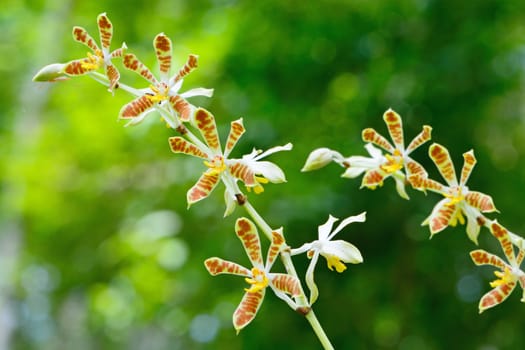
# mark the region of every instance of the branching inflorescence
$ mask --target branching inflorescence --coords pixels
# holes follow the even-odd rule
[[[101,46],[81,27],[73,27],[73,38],[91,50],[86,57],[65,63],[54,63],[43,68],[34,76],[34,81],[56,82],[82,75],[89,76],[107,87],[112,94],[123,90],[135,97],[120,109],[119,119],[127,121],[127,125],[137,125],[152,112],[158,113],[167,126],[180,134],[169,138],[169,146],[174,153],[181,153],[202,159],[205,167],[196,184],[189,189],[186,198],[188,207],[208,197],[212,191],[223,183],[226,208],[224,216],[232,214],[237,206],[243,207],[251,218],[241,217],[236,221],[235,232],[248,256],[252,269],[214,256],[206,260],[204,265],[211,275],[233,274],[245,277],[248,287],[233,316],[233,324],[238,333],[254,319],[268,288],[294,310],[305,316],[325,349],[333,348],[311,307],[318,297],[319,291],[314,279],[314,271],[320,255],[325,258],[329,269],[342,273],[346,268],[345,263],[360,264],[363,259],[357,247],[343,240],[333,240],[334,236],[352,222],[365,222],[365,213],[347,217],[332,231],[333,225],[338,219],[330,215],[327,222],[318,227],[318,239],[293,249],[286,244],[283,228],[273,229],[254,208],[239,184],[243,185],[247,192],[262,193],[266,184],[286,182],[286,177],[282,169],[274,163],[262,159],[276,152],[292,150],[292,144],[274,147],[264,152],[257,149],[239,158],[230,157],[234,147],[245,131],[243,119],[233,121],[224,145],[222,147],[214,115],[203,108],[193,105],[188,99],[195,96],[212,97],[213,89],[197,88],[180,93],[184,78],[198,67],[198,56],[190,55],[182,68],[171,75],[172,53],[172,41],[162,32],[152,40],[160,72],[158,79],[133,53],[126,53],[127,48],[125,44],[111,53],[110,48],[114,28],[104,12],[97,17]],[[510,232],[496,221],[483,216],[496,210],[491,197],[468,189],[466,182],[476,162],[473,151],[464,154],[465,162],[458,182],[447,148],[435,143],[429,149],[429,154],[448,185],[443,185],[429,178],[424,167],[409,156],[414,150],[430,140],[432,128],[427,126],[405,147],[401,118],[395,111],[389,110],[383,115],[392,143],[371,128],[366,129],[361,133],[370,157],[359,156],[343,157],[339,152],[326,148],[315,149],[308,157],[303,172],[318,169],[333,161],[345,168],[342,177],[355,178],[364,173],[361,186],[373,189],[382,186],[384,181],[391,177],[395,182],[397,191],[402,198],[409,199],[406,186],[422,191],[430,190],[444,196],[423,224],[428,225],[432,236],[448,227],[466,223],[467,236],[476,244],[481,227],[486,227],[501,244],[507,261],[483,250],[474,250],[470,254],[476,265],[495,265],[498,279],[490,284],[494,288],[481,298],[479,307],[481,312],[502,302],[518,284],[525,289],[525,274],[519,267],[525,255],[525,243],[522,238]],[[114,60],[119,60],[126,69],[136,72],[150,84],[146,87],[136,88],[123,83]],[[310,295],[305,294],[291,257],[305,252],[310,262],[304,279]],[[270,246],[265,263],[262,256],[258,230],[270,240]],[[287,272],[281,273],[271,271],[274,263],[279,256]]]

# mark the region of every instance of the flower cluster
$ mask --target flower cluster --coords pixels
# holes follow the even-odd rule
[[[117,50],[109,51],[113,35],[113,26],[105,13],[99,15],[97,21],[101,43],[100,47],[84,28],[74,26],[73,35],[75,40],[87,46],[91,51],[86,57],[65,63],[54,63],[43,68],[34,76],[33,81],[56,82],[79,76],[88,76],[105,85],[112,94],[123,90],[135,97],[121,108],[118,117],[129,125],[137,125],[153,112],[158,113],[167,126],[180,134],[169,138],[169,145],[173,153],[189,155],[201,159],[205,167],[197,181],[188,191],[186,197],[188,207],[208,197],[221,182],[224,186],[224,196],[226,204],[225,216],[233,213],[237,205],[244,207],[253,220],[243,217],[236,220],[235,231],[253,267],[247,268],[233,262],[216,257],[205,260],[205,267],[212,275],[231,274],[243,276],[249,285],[239,305],[233,315],[233,324],[238,333],[254,319],[268,288],[289,306],[306,317],[324,347],[328,349],[333,348],[311,308],[320,293],[314,281],[314,270],[320,255],[326,257],[329,269],[343,272],[346,268],[345,263],[361,263],[363,259],[358,249],[349,242],[331,239],[349,223],[365,221],[365,213],[345,218],[333,232],[331,227],[338,220],[330,215],[328,221],[319,227],[318,239],[292,250],[286,243],[282,229],[272,230],[251,204],[243,190],[257,194],[264,192],[264,185],[271,183],[282,183],[286,181],[285,173],[278,165],[263,159],[274,153],[292,150],[292,143],[270,148],[265,151],[257,149],[238,158],[232,158],[231,153],[245,131],[242,117],[232,122],[225,144],[221,145],[215,117],[206,109],[193,105],[188,99],[195,96],[212,97],[213,89],[196,88],[181,92],[184,78],[198,67],[197,55],[189,55],[184,66],[172,73],[172,41],[162,32],[154,37],[153,46],[159,68],[158,77],[132,53],[128,53],[125,43]],[[390,126],[391,135],[395,135],[395,148],[371,130],[366,138],[390,152],[375,171],[369,170],[367,186],[372,187],[391,175],[398,181],[401,176],[397,164],[406,164],[411,170],[410,174],[417,173],[423,168],[408,157],[409,153],[428,138],[431,130],[427,129],[404,151],[399,116],[391,111],[386,117]],[[290,256],[305,253],[311,260],[305,279],[310,292],[310,297],[308,302]],[[120,73],[112,61],[118,57],[125,68],[138,74],[147,81],[148,86],[136,88],[122,82]],[[271,242],[266,260],[264,263],[257,225]],[[282,261],[287,273],[278,273],[271,271],[278,256]]]
[[[430,139],[431,126],[423,126],[423,130],[405,149],[401,118],[397,113],[390,109],[385,112],[383,117],[392,140],[392,144],[371,128],[364,129],[362,135],[367,150],[371,157],[356,156],[344,157],[338,152],[325,148],[315,149],[307,158],[303,171],[317,170],[333,161],[346,169],[342,176],[352,178],[364,174],[361,187],[373,189],[383,184],[384,178],[393,177],[396,183],[396,190],[402,198],[409,199],[404,186],[408,184],[413,188],[424,192],[429,191],[441,194],[444,198],[437,203],[430,214],[421,224],[429,226],[431,237],[450,226],[465,225],[468,238],[477,245],[481,227],[486,227],[502,244],[508,264],[500,258],[483,250],[476,250],[470,254],[476,265],[490,264],[502,270],[495,273],[499,279],[490,284],[495,288],[482,298],[479,307],[481,312],[502,302],[510,293],[518,283],[524,287],[525,277],[520,268],[525,249],[525,241],[520,237],[509,232],[498,223],[484,216],[484,214],[498,212],[491,196],[477,191],[470,190],[466,184],[476,163],[476,159],[472,150],[463,154],[464,162],[459,182],[448,150],[442,145],[435,143],[430,146],[427,153],[448,185],[444,185],[430,178],[423,166],[408,155]],[[518,257],[514,253],[514,245],[519,249]],[[386,154],[375,146],[382,148]]]

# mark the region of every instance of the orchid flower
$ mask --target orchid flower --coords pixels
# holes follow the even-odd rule
[[[520,301],[525,302],[525,273],[519,268],[525,256],[525,251],[520,249],[518,255],[516,256],[513,245],[510,239],[508,230],[495,221],[490,224],[491,233],[497,238],[507,259],[508,263],[499,257],[480,249],[473,251],[469,254],[476,265],[493,265],[501,270],[494,273],[498,279],[490,283],[493,289],[484,295],[481,299],[479,305],[479,311],[480,313],[501,303],[507,298],[519,283],[523,291],[523,295]]]
[[[198,108],[195,113],[196,126],[207,144],[193,143],[181,137],[170,137],[169,142],[173,153],[182,153],[205,159],[204,163],[208,168],[201,176],[195,185],[188,191],[187,196],[188,206],[205,198],[210,194],[222,178],[226,185],[225,199],[227,206],[226,216],[231,212],[236,193],[235,188],[231,182],[241,180],[248,189],[253,189],[256,194],[264,190],[263,185],[269,182],[276,183],[281,183],[286,181],[283,171],[275,164],[261,159],[273,153],[285,150],[289,150],[293,147],[290,143],[284,146],[273,147],[265,152],[255,151],[238,159],[228,159],[229,155],[239,139],[245,131],[242,121],[242,118],[232,122],[224,151],[222,151],[215,120],[212,114],[204,109]],[[224,177],[225,173],[229,176]]]
[[[365,147],[371,157],[355,156],[345,158],[337,152],[326,148],[322,148],[315,150],[310,154],[302,171],[313,170],[325,166],[331,159],[347,169],[341,177],[354,178],[364,173],[361,186],[373,189],[383,185],[384,180],[389,177],[394,177],[398,194],[403,198],[408,199],[405,187],[406,178],[413,174],[427,175],[425,169],[408,155],[431,138],[431,126],[424,126],[422,132],[413,139],[407,148],[405,148],[401,117],[394,110],[390,109],[384,113],[383,117],[394,145],[370,127],[362,131],[362,139],[367,143]],[[380,147],[388,153],[386,155],[378,148],[374,144]]]
[[[118,118],[130,120],[130,124],[136,124],[142,121],[146,115],[153,111],[156,104],[163,105],[167,104],[180,116],[180,120],[186,122],[190,121],[193,108],[185,99],[190,97],[199,96],[203,96],[210,97],[214,93],[212,89],[199,88],[190,90],[184,93],[178,93],[183,83],[183,78],[197,67],[197,55],[189,55],[187,62],[177,73],[170,78],[169,75],[172,62],[172,41],[165,35],[162,32],[155,37],[153,42],[157,59],[160,68],[160,79],[155,78],[152,72],[133,54],[125,54],[123,61],[124,66],[140,75],[151,84],[148,88],[140,90],[141,94],[135,99],[121,108]]]
[[[465,223],[464,214],[467,218],[467,222],[466,231],[469,238],[476,244],[480,229],[480,225],[483,225],[483,217],[481,213],[487,213],[497,211],[492,199],[490,196],[479,192],[469,190],[466,183],[476,163],[476,159],[472,150],[463,154],[464,162],[459,183],[457,180],[453,164],[447,149],[439,144],[435,143],[429,148],[429,156],[435,164],[443,178],[447,181],[448,186],[443,185],[433,180],[418,174],[411,176],[409,180],[412,184],[414,188],[424,191],[428,190],[442,194],[445,198],[438,202],[432,211],[431,215],[423,222],[423,225],[429,225],[432,236],[450,226],[455,226],[458,221],[461,225]]]
[[[118,85],[120,74],[116,67],[112,64],[111,59],[118,57],[122,57],[123,53],[126,48],[125,44],[120,48],[110,52],[110,48],[113,32],[113,26],[106,14],[102,12],[97,18],[99,33],[101,44],[101,49],[95,41],[84,28],[76,26],[73,29],[73,38],[77,41],[85,45],[92,50],[92,53],[88,53],[87,58],[78,59],[66,63],[63,69],[66,74],[70,76],[75,76],[82,75],[97,70],[101,67],[104,67],[106,75],[109,81],[109,91],[113,92]]]
[[[236,222],[235,230],[237,236],[241,241],[251,263],[253,267],[249,269],[235,263],[215,257],[206,260],[205,265],[210,274],[214,276],[220,274],[230,274],[243,276],[250,287],[245,289],[245,293],[239,305],[233,315],[233,325],[237,332],[248,325],[255,317],[263,301],[267,287],[270,287],[277,296],[282,299],[294,309],[297,307],[294,302],[287,294],[293,297],[300,295],[301,291],[299,279],[291,275],[282,273],[272,273],[270,271],[277,257],[286,245],[281,229],[272,232],[272,240],[265,264],[263,261],[259,236],[256,228],[253,222],[246,218],[239,218]]]
[[[354,222],[364,222],[366,219],[366,211],[358,215],[349,217],[345,219],[338,225],[336,229],[332,231],[333,225],[338,219],[330,215],[326,223],[318,227],[318,240],[306,244],[296,249],[292,249],[291,254],[295,255],[307,252],[307,256],[311,259],[306,275],[306,282],[311,292],[310,299],[310,306],[314,303],[318,296],[318,289],[314,280],[314,271],[320,255],[326,258],[328,268],[333,271],[334,267],[339,274],[346,270],[345,262],[355,264],[363,262],[362,256],[357,247],[343,240],[332,240],[336,234],[348,225]]]

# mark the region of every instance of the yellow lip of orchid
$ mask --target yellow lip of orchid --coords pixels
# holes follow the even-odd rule
[[[327,261],[328,268],[332,271],[333,271],[334,266],[338,273],[340,273],[344,272],[347,268],[345,264],[341,262],[340,258],[336,256],[332,255],[324,255]]]
[[[380,166],[381,169],[390,174],[394,173],[402,169],[404,165],[404,162],[402,157],[402,153],[397,149],[396,148],[392,154],[385,154],[385,158],[388,159],[386,163]]]
[[[516,277],[508,267],[505,267],[504,271],[495,271],[494,273],[496,277],[498,277],[499,278],[495,280],[491,282],[490,281],[490,286],[493,288],[512,282],[516,280]]]
[[[163,92],[159,87],[153,85],[149,85],[151,86],[149,87],[153,93],[152,95],[148,94],[146,95],[151,101],[156,102],[161,102],[168,99],[168,90],[166,87]]]
[[[218,155],[214,157],[211,161],[204,161],[204,164],[209,168],[205,174],[212,176],[217,175],[218,175],[227,169],[223,156]]]
[[[263,271],[256,267],[253,267],[251,271],[253,276],[253,278],[245,278],[245,281],[250,284],[251,284],[251,288],[245,288],[245,291],[249,293],[255,293],[266,288],[268,286],[269,280],[264,271]]]
[[[86,69],[87,70],[96,70],[100,68],[103,63],[103,55],[102,51],[98,50],[97,50],[94,55],[88,51],[86,61],[81,63],[82,68]]]

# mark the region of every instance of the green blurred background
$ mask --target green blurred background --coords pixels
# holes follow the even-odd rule
[[[0,68],[2,89],[0,119],[0,349],[319,349],[319,344],[305,321],[270,293],[253,323],[236,336],[230,318],[246,286],[242,278],[228,276],[210,277],[202,265],[205,258],[216,255],[247,265],[248,260],[233,232],[234,219],[244,214],[242,208],[223,220],[222,189],[187,211],[184,195],[203,169],[201,161],[171,154],[166,139],[174,134],[153,116],[138,127],[126,128],[115,119],[121,106],[132,98],[123,91],[110,94],[86,76],[55,84],[34,84],[30,78],[44,65],[85,56],[86,48],[71,39],[71,27],[81,25],[97,38],[96,16],[105,11],[115,26],[113,48],[123,42],[152,68],[156,64],[151,41],[159,31],[171,36],[175,46],[175,66],[182,65],[190,52],[200,55],[200,67],[185,80],[184,90],[199,86],[215,88],[214,98],[191,100],[215,113],[223,139],[232,120],[243,116],[247,132],[232,156],[291,142],[295,149],[270,157],[286,171],[288,183],[267,186],[264,194],[249,198],[273,227],[283,226],[289,244],[295,247],[316,238],[318,225],[325,222],[329,213],[340,218],[367,211],[367,223],[351,225],[339,236],[359,246],[366,262],[337,275],[319,264],[316,275],[321,294],[314,309],[337,349],[519,349],[525,344],[525,321],[520,289],[499,307],[478,316],[477,301],[489,289],[493,268],[475,268],[467,253],[476,247],[468,240],[463,227],[445,230],[430,241],[428,228],[419,226],[440,197],[410,191],[410,202],[397,197],[392,180],[376,191],[359,189],[360,180],[341,179],[342,169],[334,164],[314,173],[299,173],[308,152],[324,145],[347,155],[365,155],[360,130],[370,126],[387,136],[381,114],[390,106],[404,117],[406,139],[414,137],[425,123],[433,126],[433,140],[448,147],[459,169],[464,151],[474,148],[479,162],[469,182],[469,187],[492,195],[499,210],[498,220],[514,232],[525,233],[522,204],[525,187],[525,103],[525,2],[519,0],[281,1],[247,2],[231,0],[145,1],[3,0],[0,6]],[[482,230],[479,245],[500,255],[499,246]],[[422,147],[413,154],[441,182]],[[146,84],[132,73],[123,71],[123,80],[140,88]],[[302,255],[295,260],[302,276],[308,262]]]

